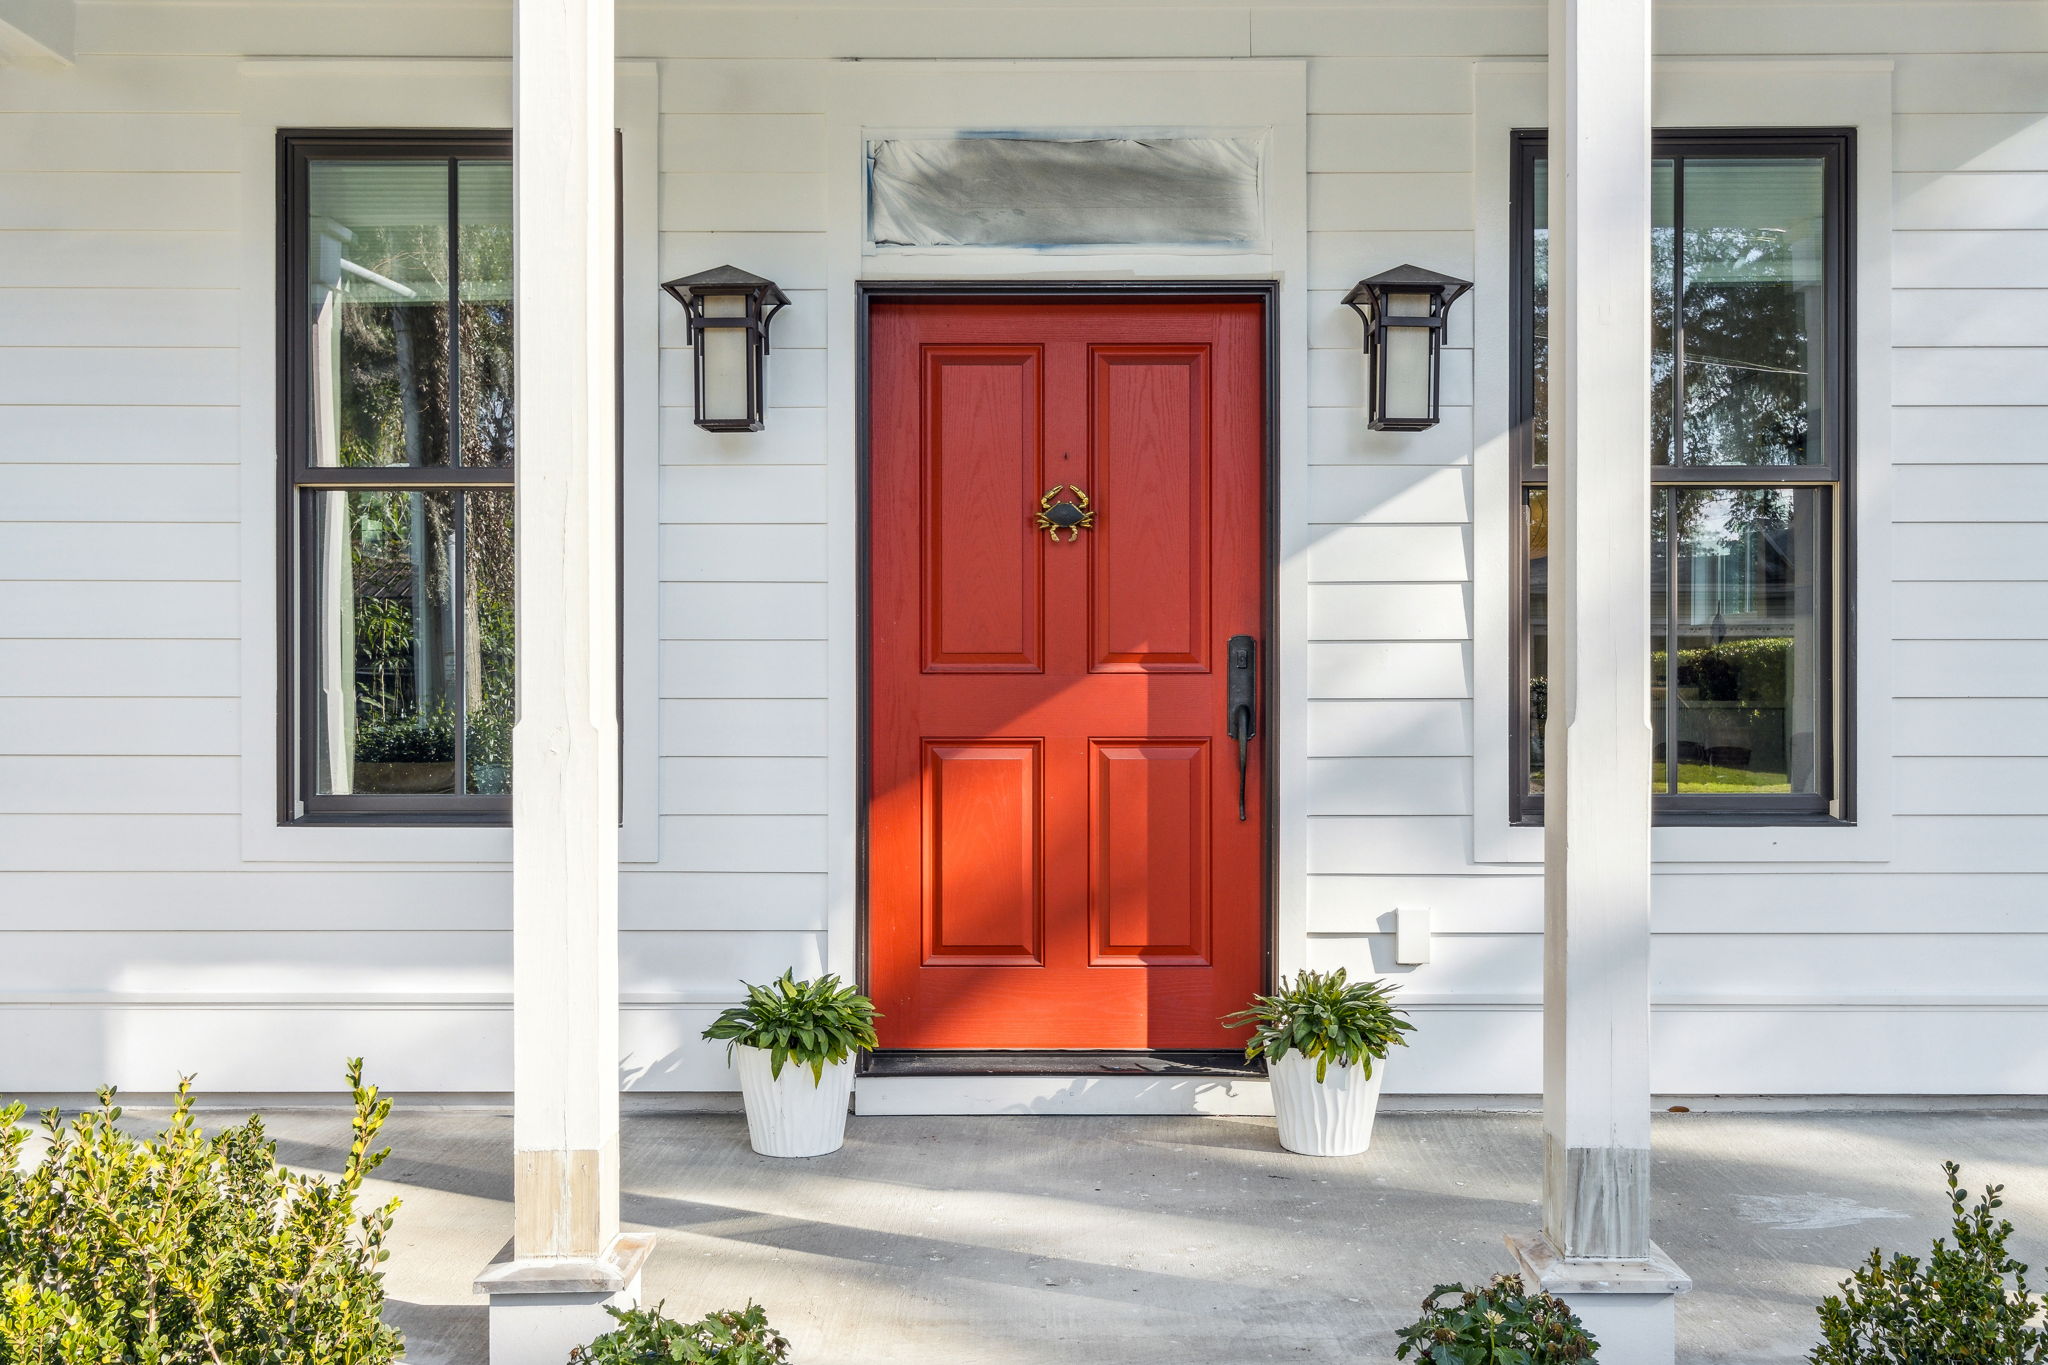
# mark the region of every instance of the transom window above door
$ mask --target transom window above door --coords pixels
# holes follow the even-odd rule
[[[284,134],[280,301],[282,694],[286,719],[281,812],[288,819],[503,822],[509,816],[510,734],[514,714],[512,181],[509,134]]]
[[[1848,671],[1844,629],[1849,442],[1848,133],[1660,133],[1653,148],[1651,433],[1651,664],[1654,806],[1660,823],[1779,823],[1846,818]],[[1515,225],[1515,430],[1517,555],[1515,777],[1510,813],[1518,822],[1541,823],[1550,652],[1547,629],[1549,517],[1547,164],[1542,133],[1516,134],[1512,199]]]

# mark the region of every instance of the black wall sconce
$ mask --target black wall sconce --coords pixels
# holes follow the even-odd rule
[[[1441,379],[1441,356],[1445,319],[1451,304],[1471,288],[1470,282],[1411,265],[1403,265],[1359,281],[1342,301],[1356,312],[1364,323],[1370,427],[1375,430],[1421,431],[1438,423]]]
[[[725,432],[762,430],[764,423],[764,359],[770,350],[769,326],[776,313],[790,302],[775,282],[728,265],[663,283],[662,288],[685,308],[694,360],[695,424],[707,430]]]

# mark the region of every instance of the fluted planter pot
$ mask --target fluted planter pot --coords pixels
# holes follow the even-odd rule
[[[1279,1140],[1284,1149],[1304,1155],[1327,1157],[1354,1155],[1368,1151],[1387,1060],[1375,1058],[1369,1079],[1361,1066],[1330,1064],[1323,1082],[1316,1079],[1317,1062],[1293,1051],[1278,1059],[1266,1059]]]
[[[740,1043],[734,1051],[742,1089],[751,1145],[757,1153],[770,1157],[797,1158],[827,1155],[843,1146],[853,1072],[853,1060],[824,1066],[822,1077],[814,1083],[810,1067],[792,1058],[786,1061],[778,1078],[771,1075],[771,1051]]]

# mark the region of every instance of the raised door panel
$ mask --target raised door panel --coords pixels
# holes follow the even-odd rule
[[[1209,824],[1209,742],[1202,740],[1099,740],[1091,743],[1091,962],[1095,964],[1206,965],[1210,959],[1211,919]]]
[[[1042,861],[1042,745],[1036,741],[993,740],[985,741],[927,741],[924,746],[925,960],[928,965],[1037,965],[1043,961]]]
[[[922,356],[924,404],[922,516],[916,525],[892,519],[890,507],[876,507],[875,536],[920,536],[922,544],[922,611],[925,672],[937,673],[1039,672],[1043,661],[1040,557],[1043,550],[1030,515],[1037,505],[1042,411],[1042,359],[1039,347],[927,345]]]
[[[1210,601],[1209,347],[1093,346],[1090,350],[1094,490],[1097,530],[1091,541],[1091,672],[1206,672],[1210,657],[1209,605]]]

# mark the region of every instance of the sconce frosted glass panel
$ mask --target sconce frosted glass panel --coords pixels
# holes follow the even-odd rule
[[[1381,417],[1394,420],[1428,420],[1431,396],[1430,328],[1395,325],[1387,327],[1384,362],[1386,369],[1385,410]],[[1388,317],[1428,317],[1433,300],[1426,294],[1390,294]]]
[[[1227,138],[1101,138],[1058,140],[1002,137],[879,139],[869,147],[869,234],[872,245],[902,247],[1057,247],[1122,245],[1250,247],[1266,239],[1259,143]]]
[[[704,374],[702,420],[746,420],[749,416],[748,329],[734,326],[706,326],[699,332]],[[735,294],[714,294],[704,297],[705,317],[745,317],[748,298]]]

